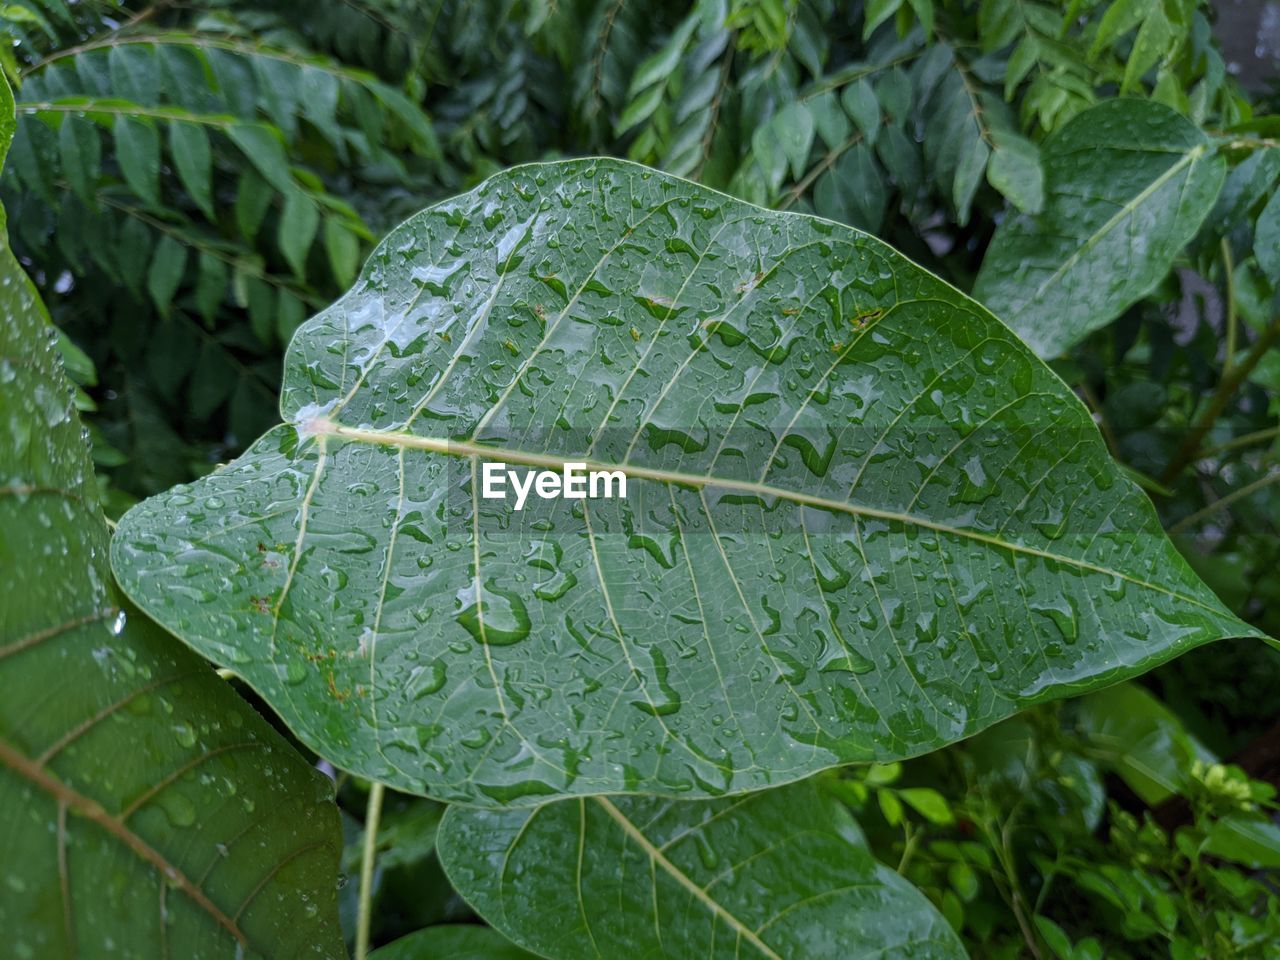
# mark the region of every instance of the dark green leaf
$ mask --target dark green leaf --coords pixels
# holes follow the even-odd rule
[[[293,191],[295,187],[283,143],[277,133],[262,124],[236,124],[227,129],[227,135],[242,150],[246,157],[261,174],[264,179],[280,193],[287,194]]]
[[[1012,327],[1041,357],[1057,355],[1092,331],[1107,324],[1158,284],[1212,207],[1225,174],[1225,165],[1198,127],[1165,106],[1150,101],[1113,100],[1081,112],[1042,145],[1045,197],[1042,213],[1009,218],[996,232],[975,283],[974,295]]]
[[[151,122],[127,116],[121,116],[116,119],[114,130],[117,160],[125,181],[138,197],[148,204],[155,206],[159,205],[160,142],[157,130]]]
[[[283,739],[202,662],[122,601],[107,567],[108,537],[92,465],[42,305],[6,245],[0,251],[0,418],[7,436],[0,448],[0,563],[6,577],[0,620],[0,803],[7,821],[0,838],[5,890],[0,902],[6,955],[17,957],[160,957],[176,950],[212,958],[255,956],[345,957],[336,912],[336,870],[340,841],[330,782],[310,768]]]
[[[1273,287],[1280,288],[1280,189],[1276,189],[1272,194],[1259,216],[1255,228],[1254,252],[1258,265],[1270,280]]]
[[[636,797],[601,797],[562,801],[527,810],[491,811],[450,807],[440,828],[439,849],[442,863],[457,889],[487,921],[518,943],[555,960],[602,960],[642,956],[840,960],[860,956],[922,960],[965,957],[959,938],[917,889],[871,856],[849,814],[807,782],[736,799],[696,803]]]
[[[845,88],[841,99],[846,111],[857,127],[863,134],[867,143],[874,145],[881,122],[881,107],[870,84],[865,79],[861,79]]]
[[[159,313],[164,317],[168,314],[171,301],[181,282],[185,269],[187,254],[185,246],[166,233],[162,235],[152,259],[147,279],[147,288]]]
[[[70,114],[64,118],[59,131],[59,151],[62,170],[75,193],[90,207],[96,207],[97,201],[96,194],[101,162],[101,146],[99,132],[94,124],[80,117]]]
[[[369,960],[538,960],[535,956],[513,945],[494,930],[479,926],[445,924],[426,928],[399,939],[373,952]]]
[[[179,178],[196,204],[211,222],[216,219],[212,197],[212,157],[208,136],[203,127],[195,123],[173,122],[169,124],[170,149]]]
[[[868,235],[802,215],[772,213],[644,168],[609,159],[522,166],[405,222],[371,256],[354,290],[300,330],[287,353],[281,424],[216,474],[148,501],[122,519],[113,559],[129,595],[191,645],[246,677],[307,744],[341,767],[412,791],[488,804],[531,801],[539,795],[640,790],[682,796],[748,791],[850,761],[909,757],[976,732],[1024,706],[1130,677],[1202,642],[1257,632],[1228,613],[1166,540],[1149,502],[1111,460],[1087,410],[1067,387],[986,311]],[[481,461],[551,469],[581,459],[630,475],[626,499],[482,499]]]
[[[1044,200],[1043,177],[1038,149],[1034,144],[1022,137],[1007,131],[993,132],[994,149],[986,170],[988,182],[1025,214],[1039,213],[1043,207]]]
[[[324,221],[324,244],[334,279],[341,286],[349,286],[354,280],[359,267],[359,239],[355,234],[344,226],[340,220],[330,217]]]
[[[278,241],[281,251],[297,276],[305,278],[307,257],[319,225],[320,215],[315,202],[301,190],[293,189],[286,196],[285,204],[279,227]]]

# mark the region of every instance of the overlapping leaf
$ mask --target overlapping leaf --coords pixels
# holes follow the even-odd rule
[[[135,612],[127,618],[107,565],[107,531],[81,426],[41,304],[6,244],[0,251],[0,565],[6,579],[0,605],[0,803],[5,823],[0,832],[0,922],[5,932],[7,957],[343,956],[336,909],[336,870],[340,841],[330,785],[202,662]]]
[[[486,920],[517,942],[553,960],[606,960],[625,956],[839,960],[876,957],[908,960],[956,960],[965,956],[958,937],[920,891],[872,857],[848,814],[808,782],[737,798],[702,802],[669,801],[652,798],[587,798],[555,802],[529,810],[492,811],[452,807],[446,816],[439,843],[442,863],[458,890]]]
[[[690,796],[750,791],[845,762],[913,756],[968,735],[1032,703],[1115,682],[1216,637],[1254,633],[1225,610],[1165,539],[1149,503],[1111,462],[1084,406],[1015,336],[983,309],[871,237],[820,219],[769,212],[626,162],[590,160],[520,167],[419,215],[388,235],[352,292],[300,330],[287,355],[282,424],[223,470],[143,503],[124,518],[113,546],[115,571],[134,600],[203,654],[240,672],[309,744],[339,765],[398,787],[481,804],[532,802],[545,795],[631,791]],[[627,474],[627,498],[496,500],[481,495],[487,465],[555,469],[579,460]]]
[[[1112,100],[1080,113],[1043,144],[1044,204],[1040,214],[1011,216],[995,233],[974,286],[974,295],[1011,326],[1041,356],[1052,357],[1110,321],[1158,285],[1212,208],[1225,176],[1225,165],[1200,129],[1170,108],[1152,101]]]

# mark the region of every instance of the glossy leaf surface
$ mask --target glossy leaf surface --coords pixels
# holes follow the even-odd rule
[[[1010,216],[995,232],[974,287],[974,296],[1007,323],[1041,356],[1055,356],[1091,332],[1107,324],[1157,285],[1213,207],[1225,174],[1225,163],[1196,126],[1170,108],[1152,101],[1112,100],[1078,114],[1043,144],[1044,200],[1040,214]]]
[[[440,857],[457,889],[485,919],[515,941],[555,960],[608,960],[615,957],[746,958],[837,960],[872,957],[929,960],[965,957],[959,939],[922,893],[871,856],[849,814],[807,782],[737,798],[695,802],[633,797],[573,799],[526,810],[492,811],[454,807],[447,812],[440,836]]]
[[[493,930],[485,927],[457,924],[442,924],[415,931],[373,952],[369,960],[536,960],[536,956],[512,944]]]
[[[6,244],[0,251],[0,566],[6,581],[0,597],[0,914],[5,956],[18,958],[93,957],[146,958],[336,957],[344,955],[336,914],[336,871],[340,842],[331,786],[200,660],[135,611],[128,616],[108,571],[108,535],[88,449],[44,310]]]
[[[1112,464],[1084,406],[1027,348],[984,309],[867,235],[822,220],[761,210],[689,183],[615,160],[585,160],[517,168],[413,218],[387,236],[351,293],[300,329],[287,354],[281,425],[215,474],[147,501],[125,516],[113,545],[116,573],[136,602],[201,653],[241,674],[309,745],[338,765],[407,790],[482,804],[533,802],[546,795],[631,792],[705,797],[786,782],[842,762],[914,756],[975,732],[1029,704],[1117,681],[1216,637],[1254,632],[1228,613],[1167,542],[1148,501]],[[518,472],[579,461],[627,474],[626,498],[485,500],[482,474],[499,460]]]

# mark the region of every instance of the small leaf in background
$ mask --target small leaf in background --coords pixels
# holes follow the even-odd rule
[[[770,191],[776,192],[788,171],[797,178],[804,174],[815,131],[812,116],[803,104],[792,101],[753,134],[752,148],[764,174]]]
[[[832,167],[820,177],[815,187],[815,205],[827,216],[872,233],[880,230],[889,199],[889,188],[871,150],[867,145],[859,143],[848,149]]]
[[[904,0],[867,0],[864,16],[863,38],[868,39],[879,25],[895,15]]]
[[[198,258],[198,268],[195,292],[196,307],[208,325],[216,315],[225,295],[228,273],[226,264],[212,254],[202,251]]]
[[[296,187],[287,194],[279,228],[278,241],[281,251],[297,276],[305,279],[307,257],[319,225],[320,217],[315,201]]]
[[[243,279],[247,293],[247,306],[252,330],[264,347],[275,343],[276,331],[276,295],[274,287],[269,283],[255,276],[245,275]]]
[[[354,281],[359,267],[360,246],[358,237],[335,217],[326,217],[324,223],[324,244],[334,279],[340,286],[347,287]]]
[[[776,960],[847,960],[852,956],[886,956],[927,960],[961,960],[965,954],[958,937],[918,890],[872,857],[848,813],[808,781],[749,795],[702,803],[642,797],[600,797],[568,800],[527,810],[481,810],[456,806],[448,808],[438,839],[441,861],[454,885],[481,916],[518,944],[558,960],[661,956],[735,960],[748,955]]]
[[[861,79],[847,86],[840,97],[845,109],[855,125],[863,133],[866,144],[874,146],[881,123],[881,108],[871,84],[865,79]]]
[[[1255,228],[1254,253],[1258,264],[1269,279],[1274,287],[1280,288],[1280,189],[1276,189],[1259,215]]]
[[[237,226],[246,241],[252,241],[257,234],[269,208],[273,195],[270,184],[255,172],[248,170],[242,175],[237,186],[236,198],[234,204],[234,214]]]
[[[153,47],[127,44],[111,46],[108,50],[107,58],[112,94],[143,106],[154,106],[159,102],[160,84],[160,66]]]
[[[287,194],[296,189],[283,144],[278,134],[264,124],[234,124],[227,129],[227,135],[235,143],[268,183],[280,193]]]
[[[179,178],[196,204],[211,222],[216,219],[212,197],[212,155],[208,136],[203,127],[196,123],[176,122],[169,123],[169,146]]]
[[[1044,202],[1043,174],[1038,148],[1030,141],[1009,131],[992,131],[994,149],[987,167],[987,178],[991,185],[1024,213],[1033,214],[1040,212]]]
[[[167,317],[172,299],[182,280],[186,265],[187,251],[185,246],[166,233],[162,235],[153,256],[147,277],[147,288],[158,312]]]
[[[954,822],[954,816],[944,796],[935,789],[920,787],[907,787],[896,790],[900,799],[933,824],[940,825],[947,825]]]
[[[117,160],[126,183],[144,202],[152,206],[159,206],[160,141],[157,130],[149,120],[142,120],[127,116],[118,116],[115,121],[114,132]]]
[[[276,322],[276,334],[278,342],[287,344],[306,317],[306,309],[303,303],[297,297],[282,288],[278,293],[275,306]]]
[[[59,130],[59,152],[62,169],[73,189],[86,205],[92,208],[97,206],[96,193],[101,163],[101,148],[100,135],[96,125],[74,114],[68,114],[64,118]]]
[[[1212,208],[1223,181],[1226,166],[1203,133],[1181,115],[1153,101],[1112,100],[1078,114],[1042,145],[1045,202],[1041,214],[1010,217],[997,228],[974,285],[974,295],[1007,323],[1041,356],[1053,357],[1114,318],[1166,277],[1175,256],[1188,243]]]

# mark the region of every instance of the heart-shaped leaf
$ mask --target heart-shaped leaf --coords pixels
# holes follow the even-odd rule
[[[1225,160],[1214,152],[1200,128],[1158,101],[1108,100],[1075,116],[1043,144],[1044,204],[1041,213],[1011,216],[996,230],[975,283],[974,295],[1005,321],[1041,356],[1055,356],[1094,330],[1107,325],[1165,278],[1176,256],[1187,245],[1211,210],[1225,177]]]
[[[739,798],[693,802],[637,797],[572,799],[525,810],[494,811],[451,806],[442,825],[439,850],[443,866],[458,890],[485,919],[516,942],[554,960],[603,960],[626,956],[840,960],[855,957],[949,960],[966,956],[957,935],[919,890],[871,856],[850,816],[808,781]]]
[[[620,160],[586,160],[520,167],[408,220],[377,248],[355,289],[297,332],[285,361],[284,418],[233,464],[133,508],[113,544],[115,572],[138,605],[205,655],[238,671],[308,744],[338,765],[403,789],[485,804],[618,791],[701,796],[758,789],[851,761],[910,757],[962,738],[1033,703],[1117,681],[1220,636],[1253,634],[1197,579],[1164,536],[1149,502],[1112,464],[1087,411],[1054,374],[985,309],[865,234],[811,217],[770,212]],[[586,500],[511,496],[510,487],[575,463],[626,475],[626,497],[600,483]],[[500,461],[516,474],[503,500],[487,478]]]
[[[0,920],[7,957],[345,957],[337,916],[336,871],[341,842],[330,782],[315,771],[205,664],[135,611],[127,617],[107,566],[107,533],[89,453],[43,306],[6,244],[0,243],[0,560],[6,583],[0,598],[0,858]],[[0,119],[0,138],[12,131]]]

